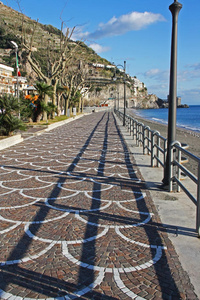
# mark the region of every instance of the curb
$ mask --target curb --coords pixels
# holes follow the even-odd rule
[[[15,135],[11,137],[6,138],[2,140],[1,139],[0,146],[0,150],[2,150],[9,147],[19,143],[23,141],[25,139],[21,137],[21,134],[16,134],[18,135]]]
[[[72,117],[68,119],[58,122],[48,125],[47,128],[41,130],[36,132],[29,135],[27,133],[27,137],[24,138],[20,135],[22,134],[17,134],[11,137],[6,138],[0,141],[0,150],[2,150],[10,147],[14,145],[24,141],[26,139],[31,137],[38,136],[42,134],[58,127],[68,123],[76,120],[84,116],[84,115],[88,115],[88,113],[84,113],[84,114],[76,116],[77,117]]]

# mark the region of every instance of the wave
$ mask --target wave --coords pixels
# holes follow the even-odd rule
[[[200,129],[197,127],[186,125],[181,124],[177,124],[178,127],[181,128],[191,131],[196,131],[194,132],[200,133]]]
[[[168,122],[167,121],[162,119],[156,118],[152,117],[154,118],[151,118],[152,120],[163,124],[168,124]]]
[[[190,108],[177,110],[177,127],[181,129],[183,129],[194,132],[195,137],[200,135],[200,117],[199,119],[200,111],[200,105],[195,105],[197,106],[192,106],[188,107]],[[168,125],[168,109],[149,109],[145,110],[144,108],[143,110],[131,109],[134,114],[139,116],[147,120],[156,122],[164,125]]]

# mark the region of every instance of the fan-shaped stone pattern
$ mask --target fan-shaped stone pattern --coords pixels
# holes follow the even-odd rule
[[[166,235],[145,185],[135,165],[134,160],[121,136],[112,113],[95,113],[72,122],[42,135],[26,140],[22,143],[1,152],[0,161],[0,263],[1,267],[0,278],[0,298],[25,300],[38,299],[58,299],[62,300],[79,298],[96,299],[140,299],[184,298],[187,293],[195,299],[186,274],[182,270],[176,254]],[[181,283],[188,281],[187,286]]]

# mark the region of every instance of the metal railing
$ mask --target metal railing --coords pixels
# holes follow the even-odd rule
[[[151,166],[154,167],[158,167],[160,166],[164,167],[166,159],[167,145],[167,139],[160,135],[159,131],[154,131],[149,128],[151,127],[146,126],[132,117],[126,114],[125,119],[125,125],[132,136],[134,141],[135,139],[136,141],[136,145],[138,146],[142,146],[143,148],[143,154],[147,154],[151,156]],[[115,111],[115,112],[117,116],[118,116],[120,120],[123,120],[123,113],[118,110]]]
[[[170,179],[169,190],[170,192],[175,191],[180,192],[181,188],[185,193],[192,201],[196,206],[196,230],[199,238],[200,236],[200,158],[194,155],[183,147],[180,142],[176,141],[171,145],[170,162]],[[158,131],[151,130],[149,126],[145,126],[143,123],[139,122],[131,116],[125,114],[125,125],[130,133],[137,146],[143,147],[143,154],[150,155],[151,159],[151,167],[158,167],[162,166],[163,170],[166,162],[167,146],[167,139],[160,135]],[[197,177],[192,173],[183,165],[184,159],[183,160],[184,155],[190,159],[195,161],[198,166],[198,172]],[[194,184],[194,188],[191,193],[189,190],[190,183],[187,187],[180,181],[186,177],[191,180]],[[120,120],[123,120],[124,114],[118,110],[115,110],[116,115],[118,116]]]
[[[196,230],[199,238],[200,236],[200,158],[194,155],[190,152],[183,148],[179,142],[174,142],[174,143],[171,148],[171,157],[173,158],[171,164],[171,171],[170,190],[174,189],[173,188],[172,186],[174,182],[175,183],[177,192],[180,192],[180,189],[182,189],[192,201],[195,204],[196,208]],[[197,163],[198,169],[197,176],[196,176],[192,173],[185,167],[184,166],[183,162],[186,158],[181,155],[185,155]],[[187,176],[194,184],[195,189],[191,192],[181,181],[182,180],[182,176]]]

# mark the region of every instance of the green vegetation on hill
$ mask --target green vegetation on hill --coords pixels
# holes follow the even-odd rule
[[[47,69],[47,48],[48,44],[53,45],[53,50],[56,56],[57,49],[60,45],[60,38],[62,34],[61,30],[49,24],[47,25],[42,24],[28,17],[21,13],[16,11],[5,5],[1,4],[0,5],[0,63],[4,63],[13,67],[15,63],[15,58],[14,51],[10,42],[11,40],[16,42],[19,47],[19,58],[20,70],[26,72],[25,67],[26,69],[24,57],[25,58],[24,53],[21,53],[23,40],[30,42],[33,33],[34,31],[33,45],[31,45],[35,48],[33,57],[41,64],[42,71],[46,71],[44,70]],[[87,46],[84,42],[80,41],[75,42],[71,41],[69,45],[69,51],[78,44],[78,48],[76,51],[75,57],[77,57],[82,60],[86,63],[93,63],[110,64],[107,60],[97,55],[93,49]],[[5,51],[11,48],[11,51]]]

